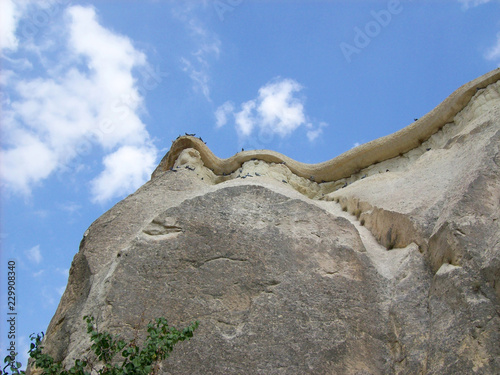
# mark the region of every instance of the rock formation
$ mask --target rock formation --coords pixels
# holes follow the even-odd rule
[[[161,369],[165,374],[500,374],[500,72],[499,68],[459,88],[432,112],[395,134],[370,142],[325,163],[304,165],[272,151],[245,151],[225,160],[217,159],[200,139],[188,136],[178,138],[147,183],[91,224],[72,263],[68,285],[48,329],[45,344],[50,354],[69,363],[85,354],[88,344],[82,317],[90,313],[99,319],[100,328],[131,338],[135,327],[142,327],[152,318],[162,316],[178,327],[197,319],[201,323],[192,340],[178,345]]]

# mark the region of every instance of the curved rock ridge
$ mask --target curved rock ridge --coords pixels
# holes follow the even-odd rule
[[[479,91],[500,80],[500,67],[460,87],[439,105],[430,112],[410,125],[392,134],[377,139],[350,150],[328,161],[315,164],[308,164],[299,162],[277,152],[266,150],[258,150],[242,151],[227,159],[221,159],[214,155],[202,140],[193,136],[180,136],[173,143],[170,150],[165,156],[152,174],[152,179],[175,166],[176,161],[184,150],[192,148],[198,151],[205,167],[211,169],[215,174],[224,176],[233,173],[246,162],[253,160],[260,160],[270,163],[284,163],[293,174],[318,183],[325,182],[333,182],[353,175],[370,166],[406,153],[418,147],[447,124],[453,121],[454,117],[465,108],[475,94]]]

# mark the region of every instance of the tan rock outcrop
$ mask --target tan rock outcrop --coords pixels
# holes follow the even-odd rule
[[[301,164],[273,151],[246,151],[224,160],[216,158],[200,139],[180,136],[157,168],[149,182],[96,220],[85,234],[71,269],[67,288],[47,332],[46,349],[67,364],[86,353],[88,346],[82,315],[92,314],[100,320],[100,327],[131,338],[134,327],[161,315],[177,326],[198,319],[201,325],[191,341],[180,344],[162,367],[163,374],[495,374],[500,373],[500,74],[498,69],[459,88],[432,112],[403,130],[357,148],[327,162],[314,165]]]
[[[185,136],[178,138],[173,144],[170,150],[153,173],[153,177],[159,172],[167,170],[172,167],[182,151],[188,148],[193,148],[198,150],[205,166],[213,170],[215,174],[220,175],[234,173],[244,162],[254,159],[262,160],[271,163],[285,162],[290,170],[296,175],[307,178],[313,177],[314,182],[333,181],[350,176],[369,166],[398,156],[419,146],[447,124],[453,122],[453,118],[460,112],[477,92],[500,79],[500,69],[496,69],[464,85],[458,89],[433,110],[410,125],[395,133],[375,140],[354,148],[335,158],[326,162],[315,164],[307,164],[298,162],[279,153],[267,150],[244,151],[226,159],[220,159],[211,152],[201,139]]]

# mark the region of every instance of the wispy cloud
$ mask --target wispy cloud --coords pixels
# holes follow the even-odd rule
[[[51,308],[56,304],[60,297],[56,288],[53,289],[48,287],[44,285],[41,290],[41,295],[43,303],[43,308],[48,309],[46,308]]]
[[[248,101],[241,104],[240,110],[236,112],[232,103],[227,102],[222,105],[216,110],[215,114],[217,121],[216,125],[220,127],[226,123],[229,115],[232,114],[234,118],[236,131],[241,138],[249,137],[256,130],[267,135],[276,135],[283,138],[291,134],[302,125],[306,125],[308,138],[312,143],[322,132],[322,130],[327,124],[323,122],[316,126],[307,120],[304,107],[304,98],[297,95],[302,90],[302,86],[296,81],[292,79],[284,79],[278,78],[263,86],[259,89],[257,98]]]
[[[196,92],[201,92],[205,97],[209,101],[211,101],[210,94],[209,81],[209,77],[207,69],[207,64],[203,64],[205,65],[196,67],[193,62],[185,58],[180,58],[183,65],[183,71],[187,73],[193,82],[193,90]]]
[[[55,172],[64,168],[75,159],[82,156],[96,144],[107,154],[103,159],[104,169],[93,182],[92,201],[101,202],[132,191],[146,181],[154,166],[157,151],[139,115],[144,112],[143,95],[150,85],[141,84],[134,72],[140,71],[144,80],[158,79],[148,64],[145,55],[134,47],[130,39],[106,29],[99,22],[95,11],[92,7],[72,6],[67,8],[56,26],[65,30],[60,39],[52,43],[57,60],[47,50],[47,45],[30,45],[30,52],[34,50],[46,68],[37,79],[9,79],[6,89],[16,99],[4,98],[2,104],[5,135],[2,162],[3,181],[9,190],[28,195],[34,187]],[[110,169],[108,160],[116,160],[130,150],[137,159],[148,163],[128,171],[124,169],[117,174],[115,165]],[[108,188],[101,183],[114,177],[113,183]]]
[[[489,2],[492,0],[458,0],[462,5],[462,7],[464,10],[484,4]]]
[[[42,256],[39,245],[37,245],[26,251],[25,250],[25,254],[28,260],[36,264],[39,264],[42,260]]]
[[[56,271],[60,274],[66,277],[70,276],[69,275],[69,268],[63,268],[65,269],[60,268],[56,268]]]
[[[62,210],[67,212],[70,214],[76,213],[76,212],[80,211],[82,207],[81,205],[74,202],[69,202],[62,204],[58,204],[58,207]]]
[[[484,54],[484,58],[496,62],[500,67],[500,32],[498,32],[496,36],[496,40],[494,45],[486,50]],[[458,0],[462,5],[462,9],[465,10],[482,5],[488,3],[493,0]]]
[[[308,129],[306,134],[308,139],[310,142],[314,142],[323,132],[323,128],[327,126],[327,123],[323,122],[320,122],[318,126],[315,128],[312,123],[310,123],[306,124],[307,129]]]
[[[33,273],[33,277],[38,277],[42,276],[45,272],[45,270],[41,269],[43,270],[36,271],[38,272]]]
[[[486,59],[496,61],[499,65],[500,67],[500,32],[498,32],[496,38],[496,44],[492,47],[486,52],[485,57]]]
[[[184,23],[191,37],[194,46],[189,55],[183,56],[180,60],[183,70],[191,79],[193,83],[193,91],[202,93],[208,101],[211,101],[210,92],[210,67],[213,61],[218,59],[221,51],[221,42],[217,35],[209,30],[200,20],[195,14],[197,9],[200,7],[206,8],[206,3],[187,2],[187,7],[184,3],[182,9],[175,8],[173,14]]]

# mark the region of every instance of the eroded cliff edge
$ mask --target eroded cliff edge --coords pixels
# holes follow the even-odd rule
[[[88,344],[81,316],[89,314],[99,317],[102,327],[131,336],[130,328],[159,315],[177,325],[197,319],[202,323],[193,340],[180,346],[164,365],[164,373],[217,374],[416,374],[496,373],[500,372],[500,171],[500,70],[496,70],[459,88],[435,110],[402,131],[364,145],[330,161],[314,165],[301,164],[272,151],[247,151],[225,160],[217,159],[199,139],[184,136],[176,140],[148,183],[100,217],[85,234],[71,268],[68,286],[47,331],[46,348],[60,359],[68,360],[84,354]]]

